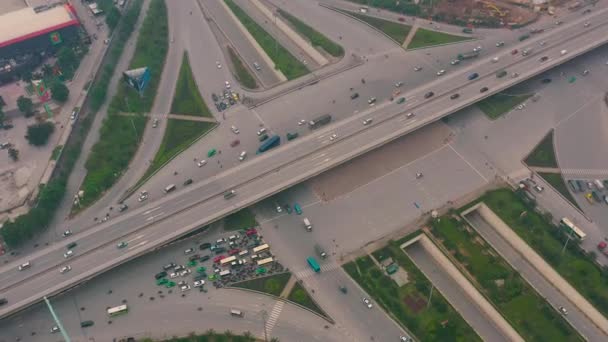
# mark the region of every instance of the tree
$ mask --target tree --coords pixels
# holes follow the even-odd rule
[[[112,7],[107,14],[105,19],[107,24],[111,31],[112,30],[113,30],[117,25],[121,17],[121,14],[119,10],[114,6],[112,6]]]
[[[38,146],[42,146],[47,143],[50,136],[54,131],[54,124],[51,122],[45,122],[41,123],[28,126],[26,138],[31,145]]]
[[[26,118],[32,116],[34,112],[33,107],[33,101],[29,98],[22,95],[17,100],[17,104],[20,111],[25,114]]]
[[[78,60],[76,54],[75,54],[73,49],[69,46],[63,46],[57,53],[57,61],[59,65],[62,69],[72,69],[78,62]]]
[[[12,147],[8,150],[9,157],[14,161],[17,161],[19,158],[19,151],[16,149]]]
[[[56,82],[52,85],[51,90],[51,95],[52,99],[59,102],[66,102],[69,96],[69,89],[64,84],[59,82]]]

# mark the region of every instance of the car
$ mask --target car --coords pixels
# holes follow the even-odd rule
[[[67,265],[65,266],[60,269],[60,273],[63,274],[67,273],[68,272],[72,269],[71,266]]]
[[[196,250],[193,248],[189,248],[185,250],[184,253],[186,255],[193,253]]]
[[[68,229],[69,230],[65,230],[62,234],[63,237],[67,237],[72,235],[72,231]]]
[[[555,25],[559,26],[559,25],[563,24],[563,21],[559,20],[557,21],[555,21]]]
[[[68,250],[67,252],[63,254],[64,258],[68,258],[72,256],[73,256],[74,252],[73,254],[73,250]]]
[[[257,135],[260,136],[263,134],[267,132],[266,128],[262,128],[257,131]]]
[[[363,303],[370,309],[374,306],[373,305],[369,299],[364,297],[363,299]]]
[[[155,275],[155,279],[160,280],[158,279],[165,278],[167,276],[167,272],[166,271],[162,271],[156,274]]]
[[[376,98],[374,97],[370,97],[368,100],[368,104],[372,105],[376,102]]]
[[[502,71],[498,71],[496,74],[496,76],[497,78],[501,78],[507,75],[507,71],[505,70],[500,70]]]
[[[210,259],[210,255],[203,255],[205,256],[200,256],[202,257],[198,260],[201,262],[204,262]]]
[[[336,140],[338,136],[336,135],[338,134],[333,133],[335,134],[332,134],[329,138],[330,141],[332,141]]]
[[[246,151],[242,151],[239,156],[238,159],[240,161],[244,161],[246,159],[247,153]]]
[[[595,201],[599,203],[602,201],[602,200],[597,191],[592,191],[592,196]]]
[[[415,71],[417,72],[422,70],[424,68],[420,66],[415,66],[414,68],[414,72]]]
[[[401,87],[404,83],[402,81],[398,81],[400,82],[395,83],[395,87],[397,88]]]
[[[241,250],[237,248],[233,249],[229,251],[228,250],[228,255],[232,256],[236,254],[240,253]]]
[[[590,22],[588,21],[584,23],[584,27],[589,27],[590,26]]]
[[[434,94],[434,92],[430,91],[432,92],[427,92],[424,96],[425,99],[427,99],[433,96]]]
[[[218,61],[216,61],[216,65],[218,69],[221,69],[222,67],[221,63]]]
[[[363,120],[363,125],[370,125],[368,124],[372,123],[372,119],[370,118]]]
[[[153,122],[152,127],[154,128],[158,127],[158,123],[159,121],[158,119],[154,119]]]
[[[148,199],[148,195],[147,191],[142,191],[139,196],[138,199],[139,202],[142,202]]]
[[[519,73],[515,72],[511,74],[511,78],[517,78],[519,75]]]
[[[283,209],[282,208],[279,204],[275,204],[275,209],[277,213],[281,213]]]
[[[546,84],[551,83],[552,81],[552,79],[550,78],[545,78],[541,80],[541,83]]]
[[[541,63],[547,61],[549,59],[548,56],[543,56],[539,59],[539,63],[540,61]]]
[[[213,102],[217,102],[219,101],[219,97],[214,93],[212,93],[212,96],[211,94]]]
[[[8,303],[7,299],[5,298],[0,298],[0,306],[2,306]]]
[[[230,144],[231,147],[235,147],[239,145],[240,144],[240,140],[236,139],[237,140],[233,140]]]
[[[104,42],[104,44],[108,45],[110,43],[110,39],[106,39],[102,42]]]
[[[200,287],[204,285],[205,285],[205,281],[203,280],[198,280],[194,282],[193,286],[196,287]]]
[[[214,256],[213,263],[218,263],[227,256],[221,255],[219,255],[215,257]]]
[[[482,46],[478,46],[474,48],[473,51],[474,52],[480,52],[482,50]]]
[[[477,73],[473,73],[471,74],[467,77],[469,81],[470,80],[473,80],[479,77],[479,74]]]
[[[294,206],[294,211],[295,211],[297,215],[301,215],[302,214],[302,210],[300,205],[297,203],[295,203]]]
[[[207,161],[203,159],[204,160],[200,160],[197,164],[197,165],[199,168],[205,165],[206,165]]]
[[[405,102],[406,101],[405,97],[402,97],[397,100],[397,104],[401,104]]]
[[[539,185],[535,185],[534,188],[536,192],[541,193],[544,189],[545,188]]]
[[[240,131],[237,127],[233,126],[231,126],[231,131],[235,134],[239,134],[240,132]]]
[[[180,287],[181,292],[185,292],[190,290],[192,288],[188,285],[185,285]]]
[[[199,247],[200,250],[209,249],[211,247],[211,243],[205,242],[207,243],[202,243]]]
[[[72,242],[70,243],[65,247],[68,249],[72,249],[77,246],[77,243],[76,242]]]
[[[560,313],[564,315],[568,315],[568,313],[567,309],[562,306],[560,306],[559,309]]]
[[[260,71],[261,69],[261,67],[258,62],[254,62],[253,65],[255,70]]]
[[[416,115],[412,112],[410,112],[406,114],[406,118],[409,119],[415,116]]]
[[[172,262],[163,266],[163,270],[167,271],[168,270],[176,267],[176,264]]]
[[[404,336],[400,336],[400,342],[411,342],[413,341],[411,337]]]
[[[191,274],[191,270],[189,269],[184,269],[184,270],[180,272],[179,276],[183,277],[189,274]]]
[[[497,63],[499,61],[499,57],[495,57],[491,59],[492,64],[493,63]]]
[[[123,212],[128,209],[128,205],[124,203],[123,203],[119,205],[119,212]]]
[[[231,85],[229,81],[225,81],[225,87],[226,89],[230,89],[231,87]]]
[[[488,91],[488,87],[483,87],[480,89],[480,93],[484,93],[484,92]]]
[[[307,121],[302,119],[303,120],[299,120],[298,122],[298,126],[300,126],[306,124]]]
[[[188,180],[184,181],[183,185],[185,186],[189,185],[193,183],[193,180],[191,179],[186,179]]]
[[[52,332],[50,333],[56,333],[60,331],[60,328],[57,326],[53,326],[50,331]]]
[[[517,50],[519,49],[515,49],[511,51],[512,56],[513,55],[517,55],[519,51]]]
[[[30,261],[26,261],[28,262],[22,263],[22,264],[18,266],[18,270],[21,271],[22,271],[31,267],[31,265]]]
[[[75,107],[72,112],[70,116],[70,120],[76,120],[77,117],[79,112],[79,108],[77,107]]]
[[[350,98],[353,100],[359,97],[359,94],[358,93],[354,93],[352,94],[351,94]],[[303,124],[305,123],[305,119],[304,122],[301,123]],[[297,124],[301,125],[300,123]]]
[[[254,228],[250,228],[252,229],[248,229],[245,234],[247,235],[245,236],[250,236],[255,235],[257,234],[257,230]],[[296,209],[299,208],[299,205],[296,204],[296,205],[294,205],[294,207],[297,213],[298,210]],[[297,208],[296,206],[297,205]]]
[[[445,71],[446,70],[443,69],[439,70],[436,74],[437,76],[441,76],[441,75],[445,74]]]
[[[546,45],[546,41],[541,41],[540,40],[539,45],[543,46]]]
[[[504,41],[500,41],[496,43],[496,47],[501,47],[505,45]]]
[[[604,241],[600,241],[602,242],[598,243],[597,248],[600,250],[604,250],[608,244]]]
[[[216,244],[219,245],[225,243],[227,240],[225,238],[221,238],[216,240]]]
[[[286,135],[287,140],[290,141],[297,138],[299,135],[299,133],[295,132],[288,132]]]
[[[450,64],[452,65],[456,65],[460,64],[461,61],[459,59],[455,59],[451,61]]]
[[[174,272],[173,272],[169,274],[169,278],[173,279],[178,277],[179,275],[178,273]]]
[[[589,74],[589,70],[585,69],[581,74],[584,76],[587,76]]]
[[[186,284],[188,283],[184,280],[180,281],[176,284],[181,287],[182,286],[188,285]]]

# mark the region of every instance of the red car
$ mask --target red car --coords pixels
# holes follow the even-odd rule
[[[246,234],[248,236],[255,235],[257,234],[257,230],[253,228],[252,228],[248,230],[247,229]]]
[[[216,256],[213,260],[214,263],[218,263],[219,262],[227,256],[221,255],[218,256]]]
[[[601,241],[597,246],[597,247],[599,250],[603,250],[607,247],[607,243],[603,241]]]
[[[230,144],[231,147],[235,147],[239,145],[240,143],[240,142],[237,138],[237,140],[232,141]]]
[[[512,55],[516,55],[518,52],[518,50],[516,49],[512,50],[511,53]]]
[[[400,17],[399,16],[398,21],[403,22],[405,21],[405,18],[404,17]]]
[[[230,256],[238,254],[240,251],[240,249],[233,249],[228,252],[228,253]]]

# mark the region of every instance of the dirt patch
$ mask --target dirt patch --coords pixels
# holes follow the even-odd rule
[[[396,140],[379,148],[332,169],[311,180],[311,186],[316,195],[324,201],[329,201],[348,193],[413,161],[441,147],[449,141],[450,131],[448,127],[441,122],[436,122]]]
[[[423,310],[426,306],[426,301],[420,297],[408,295],[403,300],[410,310],[416,314],[417,314]]]

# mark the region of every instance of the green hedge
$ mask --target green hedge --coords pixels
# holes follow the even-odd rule
[[[339,45],[332,41],[328,38],[322,34],[287,12],[279,8],[278,13],[293,25],[295,29],[307,38],[313,46],[322,48],[326,52],[335,57],[342,57],[344,54],[344,49]]]

